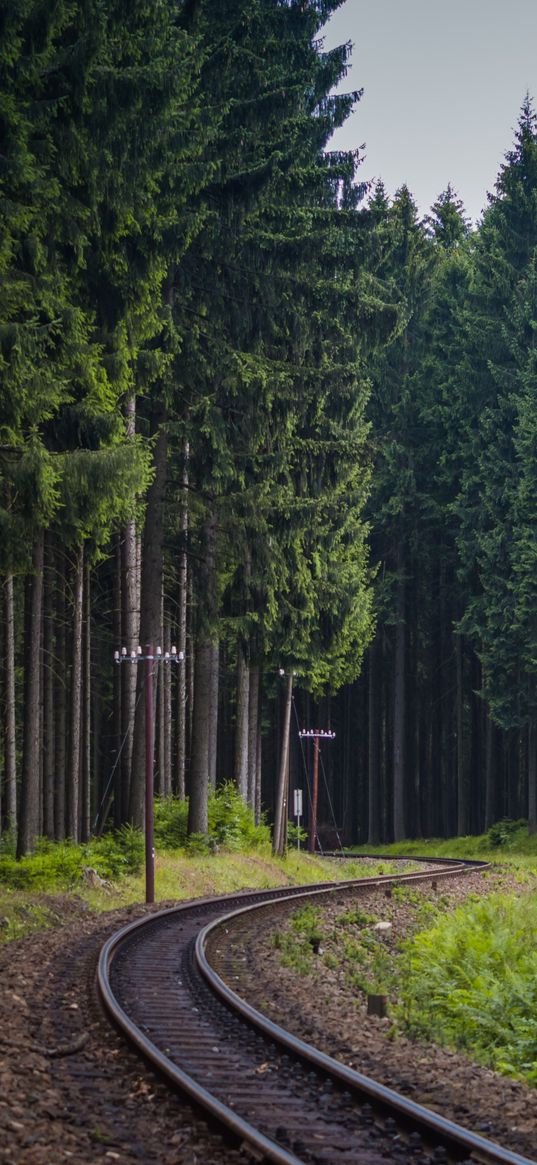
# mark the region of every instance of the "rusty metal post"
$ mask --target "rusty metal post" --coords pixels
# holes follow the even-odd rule
[[[309,829],[308,848],[309,852],[314,853],[316,848],[317,836],[318,794],[318,782],[320,739],[332,741],[335,737],[335,732],[328,730],[312,730],[302,729],[299,733],[299,739],[312,739],[314,743],[314,757],[312,787],[310,823]]]
[[[313,770],[311,820],[309,835],[309,843],[308,847],[310,852],[314,853],[316,849],[317,831],[318,795],[319,748],[319,735],[315,734],[313,743],[314,744]]]

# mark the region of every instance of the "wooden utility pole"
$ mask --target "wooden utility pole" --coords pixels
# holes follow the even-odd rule
[[[273,836],[273,853],[280,856],[284,854],[286,845],[287,835],[286,825],[287,821],[288,782],[290,725],[293,684],[293,673],[289,672],[287,678],[286,699],[282,740],[279,775]]]

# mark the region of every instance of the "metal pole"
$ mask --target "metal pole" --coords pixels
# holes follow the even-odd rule
[[[311,823],[309,837],[309,852],[314,853],[316,848],[317,830],[318,791],[319,748],[319,737],[316,733],[314,737],[314,756],[313,773],[312,796],[312,806]]]
[[[146,759],[145,772],[145,864],[146,886],[146,903],[154,903],[154,817],[153,810],[154,776],[153,768],[154,762],[154,716],[153,693],[153,665],[154,659],[152,646],[148,644],[145,649],[145,755]]]

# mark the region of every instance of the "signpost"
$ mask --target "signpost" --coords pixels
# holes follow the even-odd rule
[[[300,850],[300,823],[303,810],[302,789],[294,788],[294,813],[297,823],[297,849]]]

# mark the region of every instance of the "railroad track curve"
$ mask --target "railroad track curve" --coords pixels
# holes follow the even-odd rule
[[[423,871],[265,891],[243,892],[221,898],[202,899],[148,915],[110,937],[100,953],[97,975],[99,994],[108,1013],[127,1038],[169,1083],[187,1095],[236,1144],[244,1145],[254,1160],[289,1165],[384,1165],[389,1161],[404,1165],[435,1165],[444,1162],[479,1162],[485,1165],[527,1165],[529,1160],[449,1121],[337,1061],[279,1027],[249,1005],[215,971],[208,953],[213,943],[247,915],[259,914],[259,925],[267,927],[271,912],[292,910],[300,899],[318,900],[327,895],[355,895],[374,886],[446,879],[483,864],[444,861],[425,862]]]

